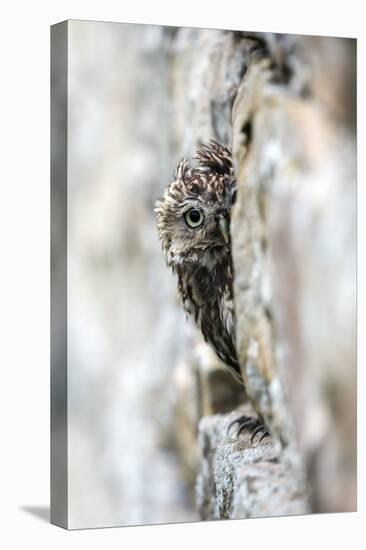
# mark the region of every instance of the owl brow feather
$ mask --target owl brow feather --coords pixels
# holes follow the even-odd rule
[[[188,161],[184,158],[182,158],[180,162],[178,164],[175,170],[174,176],[176,180],[184,180],[189,170],[189,165]]]
[[[208,167],[216,172],[216,173],[224,175],[233,173],[233,169],[231,157],[231,151],[226,147],[213,140],[211,140],[208,145],[200,143],[199,149],[194,159],[198,161],[201,166]]]

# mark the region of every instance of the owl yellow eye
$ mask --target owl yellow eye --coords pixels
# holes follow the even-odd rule
[[[203,221],[203,215],[201,211],[194,208],[192,208],[187,212],[185,214],[185,220],[188,226],[195,228],[201,225]]]

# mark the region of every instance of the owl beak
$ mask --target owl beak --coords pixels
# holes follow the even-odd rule
[[[226,244],[229,244],[230,239],[229,224],[228,219],[221,216],[218,223],[220,231],[224,238]]]

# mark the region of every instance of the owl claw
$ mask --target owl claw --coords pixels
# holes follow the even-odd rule
[[[270,431],[269,433],[266,429],[260,438],[258,443],[260,444],[264,438],[265,439],[267,437],[271,437]]]
[[[242,432],[246,429],[248,429],[252,428],[256,429],[257,424],[257,420],[252,418],[251,418],[247,420],[247,421],[240,425],[240,426],[237,433],[237,437],[239,437]]]
[[[267,430],[265,425],[263,424],[259,424],[254,430],[251,436],[251,442],[253,445],[255,438],[255,437],[258,433],[263,432],[258,442],[259,445],[263,439],[267,436],[270,436],[270,434]]]
[[[237,435],[239,435],[240,430],[249,423],[253,421],[254,420],[250,417],[246,416],[241,416],[239,417],[238,417],[231,422],[230,423],[227,429],[227,433],[229,434],[232,427],[233,426],[236,424],[240,425],[239,426],[238,430]]]
[[[238,424],[239,426],[236,435],[237,439],[243,431],[247,429],[252,429],[253,430],[251,434],[250,439],[252,445],[254,444],[255,438],[260,432],[264,432],[259,439],[258,444],[260,444],[265,437],[270,437],[270,432],[267,430],[265,425],[257,418],[246,416],[240,416],[234,420],[230,423],[227,429],[228,435],[233,425]]]

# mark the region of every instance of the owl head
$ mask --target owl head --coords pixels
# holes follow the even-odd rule
[[[171,267],[198,262],[211,269],[217,262],[221,262],[226,255],[230,254],[230,220],[231,208],[236,198],[236,183],[230,150],[214,141],[210,141],[209,145],[201,145],[195,157],[197,165],[191,168],[184,158],[177,166],[174,180],[166,189],[162,199],[156,203],[157,223],[158,230],[167,262]]]

